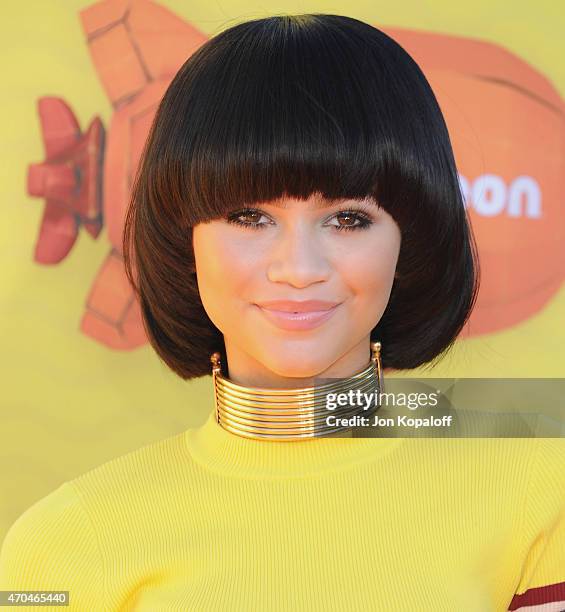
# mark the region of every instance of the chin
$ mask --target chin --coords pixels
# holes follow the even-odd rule
[[[287,359],[283,355],[279,355],[279,357],[275,362],[271,359],[264,363],[265,367],[280,376],[290,378],[311,378],[319,375],[326,370],[332,364],[326,359],[322,360],[309,358],[306,355],[299,358],[289,355]]]

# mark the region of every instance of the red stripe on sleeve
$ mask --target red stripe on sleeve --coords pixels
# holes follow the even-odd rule
[[[565,601],[565,581],[557,583],[529,589],[521,594],[515,594],[508,608],[509,612],[525,606],[530,606],[562,601]]]

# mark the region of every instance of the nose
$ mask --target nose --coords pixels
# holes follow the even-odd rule
[[[295,226],[283,228],[275,239],[271,250],[268,254],[268,264],[267,275],[270,282],[287,283],[296,287],[305,287],[313,283],[325,281],[330,277],[331,265],[320,241],[306,223],[297,223]]]

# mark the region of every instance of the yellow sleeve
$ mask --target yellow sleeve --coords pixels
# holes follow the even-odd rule
[[[565,608],[565,439],[538,439],[539,445],[531,478],[524,522],[525,533],[531,543],[524,561],[519,583],[508,610],[524,612],[562,612]]]
[[[42,591],[69,591],[69,606],[41,606],[41,610],[68,610],[87,611],[108,610],[104,601],[104,580],[103,561],[92,525],[72,484],[68,481],[29,508],[11,525],[0,550],[0,590],[19,591],[27,590]],[[18,610],[37,610],[38,606],[17,606]]]

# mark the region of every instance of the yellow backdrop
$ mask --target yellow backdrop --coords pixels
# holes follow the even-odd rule
[[[39,96],[60,96],[71,104],[82,128],[97,114],[107,127],[113,110],[94,69],[77,13],[93,2],[78,0],[51,1],[3,2],[0,35],[2,92],[0,188],[0,355],[0,542],[9,526],[23,510],[63,482],[111,458],[201,422],[213,405],[210,377],[188,383],[177,378],[162,365],[148,345],[131,351],[112,350],[79,331],[86,295],[109,249],[105,227],[96,240],[83,231],[69,255],[56,266],[38,265],[32,257],[43,207],[42,200],[26,195],[27,165],[45,159],[36,104]],[[495,2],[482,0],[464,3],[412,1],[286,2],[163,0],[159,2],[209,36],[240,20],[278,13],[324,12],[350,15],[378,26],[410,28],[482,39],[498,43],[538,70],[565,97],[565,36],[565,6],[550,0],[535,2]],[[565,289],[563,285],[539,313],[502,331],[459,341],[455,350],[432,372],[435,377],[563,377],[565,368]]]

